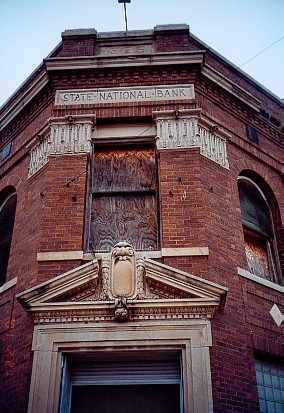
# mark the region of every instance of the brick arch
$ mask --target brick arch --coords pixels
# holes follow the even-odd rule
[[[7,185],[1,189],[1,186],[0,189],[0,208],[5,201],[10,195],[15,193],[16,194],[17,192],[14,186],[10,185]]]
[[[276,187],[275,182],[275,174],[273,178],[273,176],[267,168],[264,169],[262,165],[257,164],[252,161],[248,159],[244,160],[245,159],[239,159],[230,165],[231,172],[233,172],[236,177],[236,178],[245,170],[249,170],[258,174],[260,178],[262,178],[265,183],[270,187],[272,191],[275,195],[277,199],[280,199],[280,193]]]
[[[0,186],[0,192],[7,187],[14,187],[15,191],[17,191],[20,186],[22,182],[22,178],[18,175],[12,175],[10,176],[5,178],[1,181]]]

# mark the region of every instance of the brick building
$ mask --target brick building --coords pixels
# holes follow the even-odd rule
[[[98,33],[94,30],[67,30],[62,35],[62,41],[1,108],[0,219],[0,306],[1,310],[0,411],[5,413],[98,412],[183,412],[188,413],[223,412],[284,412],[283,325],[283,278],[284,252],[283,213],[283,102],[190,33],[187,25],[167,25],[145,31]]]

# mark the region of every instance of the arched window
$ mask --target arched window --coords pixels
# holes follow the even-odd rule
[[[2,191],[2,194],[0,194],[0,286],[6,282],[6,278],[12,238],[14,223],[16,207],[17,200],[17,196],[13,189],[7,189]]]
[[[238,182],[239,195],[244,235],[246,257],[250,272],[258,276],[280,284],[280,275],[274,231],[271,212],[267,199],[264,193],[256,183],[250,178],[246,176],[240,176]]]

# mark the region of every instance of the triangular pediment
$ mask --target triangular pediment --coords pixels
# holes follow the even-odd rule
[[[25,291],[17,296],[22,305],[33,315],[37,322],[53,319],[60,320],[63,316],[69,320],[80,319],[87,316],[91,319],[97,317],[110,320],[122,317],[134,317],[139,314],[152,312],[162,314],[170,307],[172,312],[203,314],[210,318],[219,309],[223,307],[227,292],[226,288],[196,276],[179,270],[150,259],[146,259],[139,257],[133,265],[134,276],[132,274],[131,263],[118,262],[117,267],[106,259],[91,261],[74,269]],[[120,277],[119,283],[115,284],[112,277]],[[124,281],[135,287],[123,286]],[[126,291],[126,294],[119,295],[120,291]],[[134,277],[134,281],[130,277]]]

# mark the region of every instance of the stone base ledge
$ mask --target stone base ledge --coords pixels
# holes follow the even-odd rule
[[[0,294],[5,291],[17,284],[17,277],[14,277],[14,278],[9,281],[8,281],[0,287]]]
[[[207,247],[187,247],[183,248],[162,248],[162,257],[179,256],[208,256],[209,254],[209,248]]]
[[[238,275],[239,275],[251,280],[260,284],[268,287],[280,292],[284,293],[284,287],[278,284],[274,283],[273,282],[260,277],[244,269],[238,267]]]
[[[138,251],[139,256],[140,254],[147,258],[160,258],[167,257],[190,256],[209,256],[209,247],[186,247],[184,248],[163,248],[159,251]],[[103,253],[85,253],[82,251],[57,251],[53,252],[41,252],[37,253],[37,262],[50,261],[78,260],[85,260],[83,261],[93,260],[94,256],[99,260]]]
[[[41,252],[37,253],[37,260],[38,262],[45,261],[54,261],[75,260],[83,260],[84,255],[83,251],[60,251],[58,252]]]

